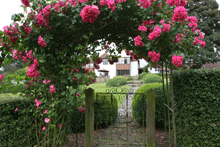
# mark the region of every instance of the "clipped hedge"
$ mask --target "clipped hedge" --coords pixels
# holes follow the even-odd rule
[[[126,77],[121,76],[117,76],[113,78],[108,80],[106,84],[107,87],[115,87],[123,85],[126,85],[127,81]]]
[[[148,90],[152,88],[156,92],[155,105],[156,105],[155,108],[156,113],[155,116],[156,117],[155,119],[156,127],[159,128],[164,128],[164,107],[163,103],[164,103],[163,91],[163,87],[162,83],[152,83],[150,84],[146,84],[141,86],[135,93],[144,93],[146,94]],[[142,124],[146,125],[146,108],[147,110],[146,101],[146,97],[143,97],[143,95],[137,94],[135,94],[133,99],[132,102],[132,112],[133,118],[139,123],[137,124],[144,125]]]
[[[174,86],[174,91],[176,106],[175,104],[176,110],[176,118],[177,140],[177,145],[183,147],[187,146],[215,147],[220,146],[220,116],[219,118],[220,110],[220,69],[215,69],[211,70],[187,70],[175,72],[173,76]]]
[[[34,102],[29,100],[23,99],[13,99],[15,100],[10,100],[0,101],[0,135],[1,133],[0,142],[0,146],[4,147],[8,146],[13,147],[21,146],[19,147],[33,146],[37,144],[35,136],[34,125],[33,113],[29,110],[34,106]],[[16,108],[18,108],[18,109],[15,113]]]
[[[140,79],[142,80],[148,73],[146,72],[142,72],[140,75]]]
[[[100,130],[100,128],[104,128],[110,125],[112,121],[113,124],[114,122],[117,117],[117,111],[118,109],[117,100],[113,97],[112,105],[111,102],[111,95],[109,94],[99,94],[98,96],[97,103],[94,108],[94,117],[95,129],[97,126]],[[76,105],[74,107],[73,105],[74,111],[70,114],[69,121],[69,125],[72,133],[80,133],[85,131],[85,112],[81,113]],[[96,103],[96,97],[94,100],[95,100]]]
[[[143,79],[143,81],[145,84],[150,83],[162,83],[162,78],[159,76],[155,74],[146,74]]]

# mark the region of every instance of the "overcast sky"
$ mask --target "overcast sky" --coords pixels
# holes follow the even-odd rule
[[[11,15],[16,14],[22,12],[23,12],[23,8],[19,6],[22,4],[21,1],[22,0],[1,0],[0,5],[0,30],[3,30],[3,27],[7,25],[10,25],[11,22],[12,24]],[[220,0],[216,0],[219,5],[220,5]],[[220,8],[219,9],[220,11]]]

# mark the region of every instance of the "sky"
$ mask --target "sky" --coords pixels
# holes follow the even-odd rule
[[[0,30],[3,30],[3,27],[7,25],[10,25],[12,23],[11,16],[11,15],[23,12],[23,8],[19,6],[22,5],[21,0],[1,0],[0,5]],[[219,5],[220,5],[220,0],[216,0]],[[219,9],[220,11],[220,6]]]

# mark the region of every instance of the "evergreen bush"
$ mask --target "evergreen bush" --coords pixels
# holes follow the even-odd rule
[[[121,76],[117,76],[112,79],[109,79],[106,84],[107,87],[115,87],[123,85],[126,85],[127,81],[126,77]]]
[[[146,74],[143,79],[143,81],[145,84],[150,83],[162,83],[162,78],[159,76],[155,74]]]

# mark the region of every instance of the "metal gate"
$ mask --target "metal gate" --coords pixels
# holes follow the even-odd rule
[[[140,109],[143,109],[143,116],[142,125],[138,124],[132,115],[132,101],[133,97],[138,95],[146,102],[146,94],[142,93],[134,93],[134,89],[127,89],[118,87],[118,88],[107,89],[105,93],[100,92],[96,94],[94,101],[94,109],[95,113],[94,117],[95,121],[95,139],[98,143],[97,146],[101,147],[106,146],[104,147],[111,146],[147,146],[146,139],[146,105],[143,101],[143,105],[139,105]]]

